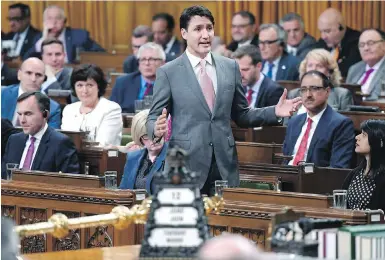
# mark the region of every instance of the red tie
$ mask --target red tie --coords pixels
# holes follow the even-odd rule
[[[300,145],[294,159],[293,164],[293,165],[297,166],[299,162],[304,160],[304,156],[307,149],[307,145],[310,132],[312,123],[312,121],[309,117],[308,119],[307,126],[305,133],[302,138]]]
[[[147,83],[145,84],[146,88],[145,92],[143,96],[143,97],[148,95],[150,92],[153,86],[153,84],[149,83]]]
[[[373,68],[370,69],[365,72],[365,75],[361,83],[360,84],[361,86],[365,84],[371,74],[374,70]]]
[[[253,91],[250,87],[247,93],[247,98],[246,96],[248,103],[249,107],[252,101],[252,97]]]

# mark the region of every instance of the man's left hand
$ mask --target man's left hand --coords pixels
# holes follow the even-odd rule
[[[275,107],[275,113],[277,117],[289,117],[298,110],[299,107],[302,103],[301,97],[299,97],[292,99],[287,99],[287,89],[285,88],[283,93],[279,100],[279,101]]]

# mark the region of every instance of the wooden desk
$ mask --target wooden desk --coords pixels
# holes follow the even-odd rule
[[[385,100],[379,100],[375,101],[363,101],[362,100],[361,105],[366,106],[372,106],[379,107],[381,111],[385,111]]]
[[[265,126],[253,128],[239,128],[236,124],[232,122],[231,126],[233,135],[236,141],[247,142],[266,143],[270,143],[283,144],[286,132],[286,126]]]
[[[339,113],[348,117],[353,121],[354,127],[356,131],[361,132],[360,127],[361,123],[369,119],[378,119],[385,120],[385,113],[364,112],[353,111],[340,111]]]
[[[278,144],[255,143],[247,142],[236,142],[236,147],[238,155],[238,159],[239,163],[273,163],[274,155],[276,153],[282,153],[282,145]]]
[[[22,255],[23,260],[108,260],[136,260],[139,255],[140,251],[140,245],[132,245],[130,246],[124,246],[109,248],[101,248],[87,249],[72,251],[59,252],[43,253]]]
[[[102,68],[103,70],[106,74],[110,72],[123,72],[123,65],[124,61],[127,57],[130,54],[126,53],[121,53],[113,54],[102,52],[81,52],[80,55],[80,63],[83,64],[88,63],[95,64]]]
[[[132,207],[136,201],[136,195],[133,191],[127,190],[117,190],[113,191],[100,188],[93,188],[79,187],[64,185],[56,185],[41,183],[14,181],[9,182],[1,181],[1,193],[2,215],[14,219],[17,225],[36,223],[46,221],[55,213],[59,212],[63,213],[70,218],[100,214],[110,213],[113,208],[118,205],[123,205],[128,207]],[[110,226],[102,226],[94,228],[90,228],[74,230],[64,239],[58,239],[54,238],[50,235],[41,235],[24,238],[21,242],[21,253],[31,253],[81,249],[97,247],[108,247],[126,245],[140,244],[143,236],[143,225],[135,225],[123,230],[117,230]]]

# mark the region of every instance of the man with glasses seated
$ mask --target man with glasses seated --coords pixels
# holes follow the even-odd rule
[[[148,42],[140,47],[138,51],[137,56],[139,63],[139,71],[126,75],[118,77],[112,91],[110,99],[120,105],[123,113],[135,113],[135,100],[143,100],[145,96],[152,96],[153,90],[153,86],[156,76],[156,70],[165,63],[166,55],[161,45],[152,42]]]
[[[308,112],[293,117],[289,120],[286,133],[283,149],[284,155],[292,156],[292,159],[287,163],[290,165],[297,165],[301,162],[313,163],[317,166],[323,167],[346,168],[351,168],[355,142],[355,136],[353,123],[351,119],[344,116],[333,110],[327,103],[328,97],[333,86],[329,79],[321,72],[313,70],[305,73],[302,77],[300,91],[302,99],[302,103]]]
[[[29,6],[21,3],[17,3],[9,6],[8,11],[8,18],[11,31],[3,36],[2,41],[7,40],[13,40],[15,43],[14,48],[8,52],[8,57],[21,57],[23,61],[28,58],[28,51],[33,48],[38,38],[40,31],[35,28],[31,25],[31,14]]]
[[[361,84],[361,92],[367,95],[364,99],[373,101],[378,100],[382,90],[385,91],[385,32],[375,29],[368,29],[363,31],[360,37],[358,46],[362,60],[350,67],[347,77],[347,83],[354,84]]]
[[[259,46],[261,54],[263,60],[262,69],[263,74],[269,78],[275,81],[282,80],[289,80],[293,81],[298,80],[298,74],[299,60],[295,57],[291,55],[286,52],[286,39],[287,37],[285,31],[279,26],[275,24],[263,24],[260,26],[259,41]]]

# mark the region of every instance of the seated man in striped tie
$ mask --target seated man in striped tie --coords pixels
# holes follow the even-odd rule
[[[355,146],[355,136],[353,123],[351,119],[344,116],[333,110],[327,103],[328,97],[332,87],[330,80],[321,72],[313,70],[305,73],[302,77],[300,91],[303,105],[306,109],[307,113],[297,115],[291,118],[288,123],[283,149],[284,155],[293,156],[292,160],[289,161],[288,165],[297,165],[302,162],[313,163],[318,167],[352,168],[352,159]]]
[[[156,77],[156,70],[166,62],[166,55],[161,45],[152,42],[148,42],[141,46],[138,51],[137,56],[139,63],[139,71],[134,72],[117,78],[111,94],[110,100],[118,103],[121,107],[123,113],[135,113],[135,100],[143,100],[145,96],[152,96],[153,90],[152,88]]]
[[[21,126],[23,129],[23,133],[14,134],[10,136],[7,145],[2,162],[2,178],[6,178],[6,168],[8,163],[20,164],[18,168],[25,170],[35,170],[52,172],[75,173],[79,173],[79,163],[76,149],[71,139],[67,136],[59,132],[48,126],[47,121],[50,111],[50,101],[47,96],[38,91],[33,92],[24,92],[17,100],[17,112]]]

